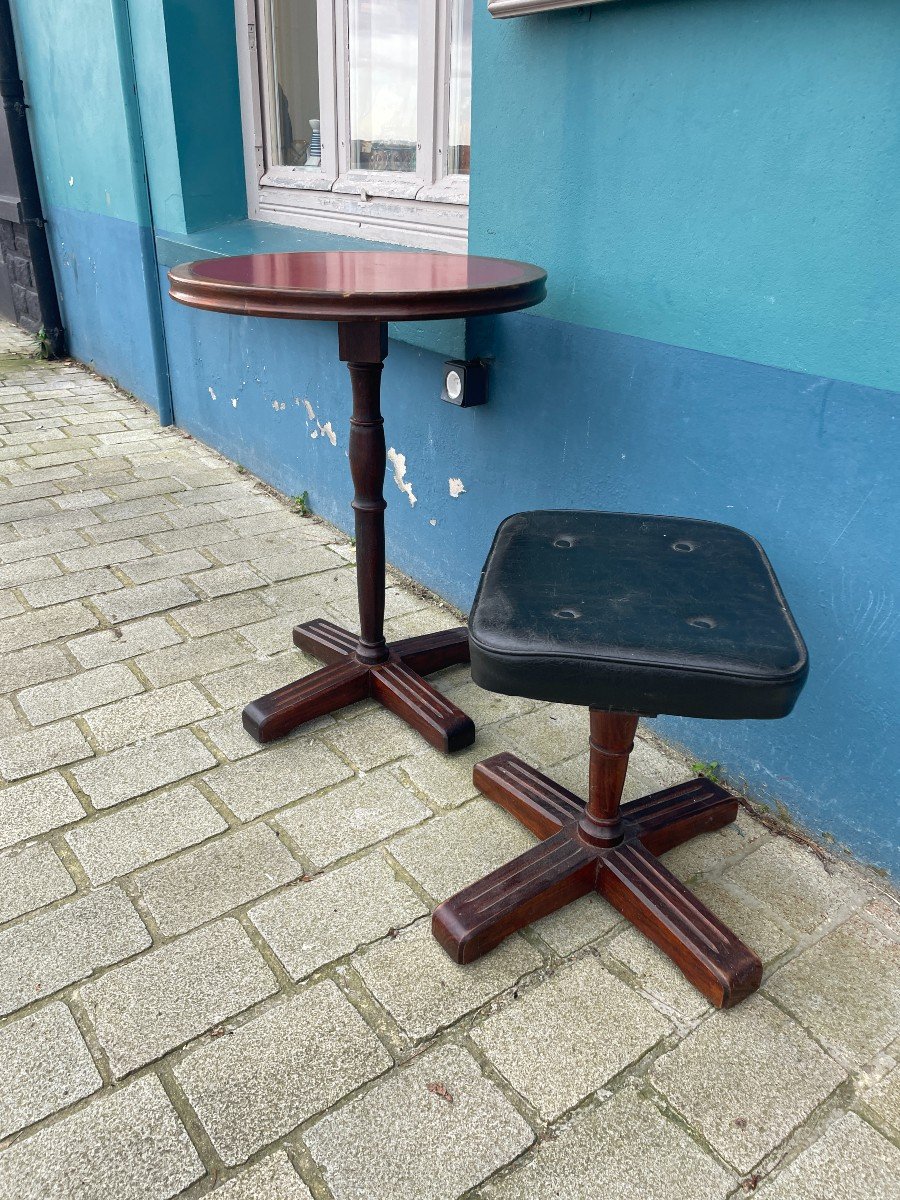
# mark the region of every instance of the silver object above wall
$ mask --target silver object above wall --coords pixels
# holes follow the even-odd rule
[[[496,18],[505,18],[528,15],[552,10],[585,7],[595,4],[605,4],[618,2],[618,0],[489,0],[488,7],[490,14]]]

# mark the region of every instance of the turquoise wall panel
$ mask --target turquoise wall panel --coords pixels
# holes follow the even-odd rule
[[[72,208],[133,222],[139,220],[140,200],[134,193],[132,156],[142,153],[130,140],[127,107],[134,100],[124,94],[117,48],[116,23],[112,0],[15,0],[14,10],[19,58],[30,108],[29,115],[45,207]]]
[[[497,21],[475,0],[471,251],[534,260],[549,269],[547,313],[560,319],[874,386],[900,388],[900,300],[900,223],[896,196],[900,187],[900,3],[884,0],[663,0]]]

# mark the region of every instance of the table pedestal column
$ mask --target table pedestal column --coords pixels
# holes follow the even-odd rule
[[[467,715],[441,695],[422,676],[451,665],[469,661],[467,630],[462,628],[407,639],[388,645],[383,634],[385,591],[384,479],[386,464],[386,448],[380,404],[380,378],[388,347],[386,323],[375,320],[339,324],[340,359],[349,365],[353,394],[349,455],[355,491],[354,499],[360,632],[358,636],[330,622],[319,619],[296,626],[293,635],[294,644],[327,664],[323,669],[248,704],[243,713],[244,728],[260,743],[275,740],[307,721],[370,696],[407,721],[438,749],[448,752],[471,745],[475,736],[474,724]]]

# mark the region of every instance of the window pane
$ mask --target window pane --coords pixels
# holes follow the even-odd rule
[[[269,10],[271,84],[270,107],[270,159],[273,164],[319,166],[321,161],[319,89],[316,0],[268,0]]]
[[[418,20],[419,0],[350,0],[349,50],[350,80],[351,167],[355,169],[414,172],[416,167],[418,57]]]
[[[471,74],[472,50],[472,0],[451,0],[450,96],[449,101],[449,155],[448,170],[450,174],[468,174],[470,169]]]

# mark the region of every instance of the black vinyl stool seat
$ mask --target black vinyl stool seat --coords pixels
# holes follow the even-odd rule
[[[772,719],[788,715],[802,689],[808,669],[806,649],[765,553],[753,537],[726,525],[692,519],[585,511],[535,511],[509,517],[500,525],[486,563],[468,626],[474,682],[492,691],[653,716],[662,713],[695,717]]]
[[[621,797],[638,717],[667,714],[718,719],[773,719],[789,715],[809,673],[806,648],[766,554],[756,540],[732,526],[686,518],[583,511],[537,511],[510,516],[500,526],[485,565],[468,625],[473,681],[492,691],[589,707],[590,711],[590,776],[587,803],[510,753],[497,754],[474,767],[475,784],[543,840],[538,846],[442,903],[433,914],[433,933],[458,963],[472,962],[518,929],[589,892],[596,890],[673,959],[690,981],[717,1006],[733,1006],[758,987],[762,970],[760,960],[655,857],[702,832],[718,829],[736,819],[739,799],[711,780],[695,779],[622,806]]]

